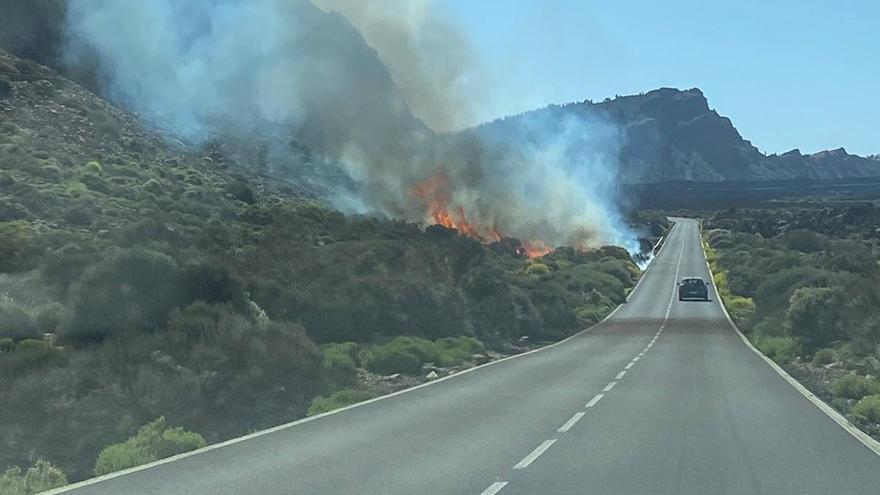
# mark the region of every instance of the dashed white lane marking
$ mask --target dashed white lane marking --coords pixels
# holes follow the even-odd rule
[[[604,396],[605,395],[600,393],[595,396],[587,403],[585,407],[587,408],[591,408],[595,406]]]
[[[564,424],[556,432],[562,433],[566,432],[572,428],[586,413],[584,412],[577,412]]]
[[[640,356],[635,356],[632,360],[633,363],[635,363],[639,361],[640,360]]]
[[[515,465],[513,469],[523,469],[527,467],[537,459],[541,455],[549,449],[558,439],[550,439],[546,440],[525,457],[519,463]]]
[[[490,485],[487,489],[483,491],[480,495],[495,495],[499,493],[509,482],[503,481],[499,481]]]
[[[616,381],[611,381],[603,390],[603,392],[608,392],[612,390],[617,383]]]
[[[634,365],[635,364],[634,362],[630,362],[625,366],[625,370],[627,370],[631,369]]]
[[[627,372],[625,370],[620,372],[616,375],[615,379],[618,380],[622,379],[623,377]]]

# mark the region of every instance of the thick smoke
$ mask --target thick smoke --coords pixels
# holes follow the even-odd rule
[[[375,49],[382,62],[387,66],[392,78],[415,116],[422,120],[433,129],[442,132],[458,130],[471,122],[473,102],[488,96],[485,90],[487,75],[480,71],[473,49],[468,41],[445,14],[428,0],[371,0],[313,0],[314,4],[325,11],[341,13],[357,28],[369,45]]]
[[[594,246],[610,242],[633,247],[632,236],[622,225],[614,205],[614,178],[620,142],[617,130],[593,116],[544,110],[515,121],[503,121],[457,134],[438,135],[432,128],[447,129],[459,125],[467,112],[473,60],[466,41],[425,2],[377,4],[342,0],[314,0],[325,12],[306,0],[151,0],[143,3],[120,0],[71,0],[67,11],[71,58],[84,48],[99,57],[104,92],[168,132],[197,142],[228,134],[294,142],[341,164],[358,184],[357,203],[377,212],[413,221],[436,221],[439,214],[461,229],[486,239],[504,235],[556,245]],[[352,204],[352,197],[331,198],[338,204]]]

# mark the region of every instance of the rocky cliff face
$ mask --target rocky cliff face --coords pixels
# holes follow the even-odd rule
[[[698,181],[753,181],[806,178],[813,179],[835,179],[880,176],[880,161],[875,157],[863,157],[847,153],[843,148],[806,155],[797,150],[778,155],[766,155],[741,136],[730,120],[711,109],[706,98],[699,89],[680,90],[671,88],[662,88],[643,94],[619,97],[599,103],[586,102],[550,107],[488,124],[487,127],[515,126],[517,121],[533,114],[547,112],[562,120],[568,114],[604,119],[620,127],[623,143],[620,153],[618,176],[622,183],[650,183],[681,180]]]

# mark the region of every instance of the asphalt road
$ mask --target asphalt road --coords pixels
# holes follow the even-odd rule
[[[524,356],[502,361],[422,388],[184,458],[71,490],[75,494],[496,494],[841,494],[880,494],[880,459],[799,393],[745,345],[727,321],[712,292],[712,302],[680,302],[674,297],[675,280],[687,275],[708,276],[695,221],[679,221],[631,299],[608,320],[560,344]]]

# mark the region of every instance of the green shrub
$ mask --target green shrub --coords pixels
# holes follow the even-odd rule
[[[361,354],[361,361],[366,369],[372,372],[382,374],[406,373],[415,375],[421,373],[423,360],[419,356],[412,348],[392,345],[391,343],[383,345],[377,346],[368,350]]]
[[[485,350],[482,344],[476,338],[464,336],[462,337],[450,337],[439,339],[435,342],[435,347],[439,355],[439,360],[436,364],[440,366],[455,366],[466,362],[472,360],[474,355],[483,353]]]
[[[353,404],[374,398],[376,395],[372,392],[364,390],[352,389],[344,389],[337,391],[326,397],[322,396],[316,397],[312,402],[308,410],[308,415],[310,416],[330,411]]]
[[[154,194],[161,194],[165,191],[162,185],[156,178],[151,178],[145,182],[141,187],[144,190]]]
[[[526,268],[525,273],[528,275],[535,275],[535,276],[548,274],[551,271],[547,265],[540,263],[530,263]]]
[[[26,353],[44,353],[53,349],[52,345],[49,341],[34,339],[24,339],[18,343],[16,348],[17,352]]]
[[[845,335],[844,325],[850,294],[841,287],[804,287],[796,290],[791,298],[787,314],[787,318],[791,335],[801,337],[808,350],[819,348]]]
[[[71,290],[72,319],[59,330],[59,339],[66,343],[83,344],[99,341],[110,335],[130,331],[147,331],[164,327],[171,309],[185,304],[185,298],[182,294],[181,274],[176,263],[166,255],[142,249],[120,251],[86,269]]]
[[[39,460],[23,474],[18,466],[7,469],[0,479],[0,495],[30,495],[67,485],[68,481],[63,471],[45,460]]]
[[[813,357],[813,361],[812,361],[815,366],[823,366],[830,363],[834,362],[834,354],[832,349],[824,348],[817,351],[816,352]]]
[[[360,361],[366,369],[375,373],[386,374],[400,373],[413,374],[420,374],[424,363],[430,363],[439,366],[455,366],[471,360],[475,354],[484,352],[484,347],[478,340],[472,337],[453,337],[441,338],[434,342],[425,339],[400,336],[387,343],[370,347],[360,353]]]
[[[783,319],[776,317],[767,317],[758,322],[753,328],[753,334],[757,337],[780,337],[785,336],[785,325]]]
[[[872,423],[880,423],[880,395],[874,395],[864,396],[852,409],[853,414],[863,417],[868,421]]]
[[[94,469],[94,474],[98,476],[147,463],[206,446],[206,442],[199,434],[185,430],[181,427],[169,428],[164,417],[160,417],[154,421],[141,427],[136,435],[123,442],[107,446],[99,453]]]
[[[50,333],[54,333],[58,329],[60,325],[68,319],[70,315],[66,307],[62,303],[54,302],[36,308],[36,320],[41,331]]]
[[[29,338],[41,338],[41,333],[36,321],[29,313],[9,299],[0,298],[0,335],[18,340]]]
[[[324,360],[323,366],[329,380],[338,386],[345,386],[353,384],[356,380],[358,363],[357,358],[360,348],[358,344],[351,342],[325,344],[321,348]]]
[[[785,364],[789,363],[795,359],[799,352],[799,346],[796,340],[789,337],[761,337],[755,339],[754,344],[761,352],[775,361],[781,364]]]
[[[12,338],[4,337],[0,339],[0,353],[8,353],[13,351],[15,347],[15,343]]]
[[[880,392],[880,385],[876,380],[853,374],[848,374],[839,378],[832,383],[831,391],[836,396],[849,399],[860,399],[863,397]]]
[[[732,319],[738,324],[742,324],[750,320],[755,311],[755,305],[752,299],[750,298],[733,295],[725,300],[725,305],[729,312]]]
[[[577,308],[575,311],[578,321],[583,326],[587,326],[598,322],[608,314],[610,310],[609,306],[602,305],[598,306],[592,305],[588,305]]]
[[[92,160],[87,162],[83,167],[83,172],[96,175],[103,175],[103,168],[101,164],[97,161]]]
[[[10,221],[8,222],[0,222],[0,272],[17,272],[26,270],[31,268],[31,260],[39,253],[34,246],[34,235],[32,227],[24,221]]]

